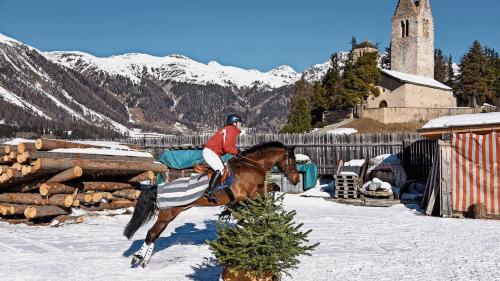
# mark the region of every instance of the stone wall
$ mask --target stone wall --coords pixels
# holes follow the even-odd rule
[[[366,103],[366,108],[379,108],[382,101],[386,101],[387,107],[407,107],[430,108],[443,108],[456,107],[457,103],[452,91],[450,91],[413,84],[407,83],[402,83],[390,77],[383,75],[379,86],[380,94],[378,97],[369,97]]]
[[[425,122],[432,119],[445,116],[480,113],[482,109],[478,108],[419,108],[397,107],[389,108],[363,109],[360,116],[362,118],[370,118],[385,124],[404,123],[421,122]]]

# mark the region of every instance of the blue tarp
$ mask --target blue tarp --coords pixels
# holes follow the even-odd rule
[[[196,164],[202,163],[204,161],[203,159],[202,150],[170,150],[166,149],[159,158],[159,161],[167,166],[172,169],[183,169],[192,168]],[[227,154],[222,157],[223,161],[228,161],[231,157],[231,155]]]
[[[303,172],[304,174],[304,190],[307,190],[315,187],[317,182],[318,172],[318,168],[316,164],[315,163],[312,163],[308,164],[297,164],[297,168],[299,172]]]
[[[183,169],[192,168],[194,164],[203,162],[202,150],[170,150],[166,149],[162,154],[159,159],[160,162],[166,165],[170,168],[175,169]],[[304,189],[307,190],[312,188],[316,186],[316,184],[318,173],[318,167],[314,162],[309,164],[298,164],[297,167],[298,171],[304,173]],[[227,154],[222,157],[223,161],[227,162],[233,156]]]

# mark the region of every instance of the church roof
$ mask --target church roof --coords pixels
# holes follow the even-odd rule
[[[450,91],[453,89],[439,82],[434,79],[422,76],[419,76],[411,74],[395,71],[382,69],[382,73],[387,75],[403,83],[408,83],[423,86],[440,89]]]

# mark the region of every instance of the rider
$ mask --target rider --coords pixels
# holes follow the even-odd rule
[[[236,148],[237,138],[241,132],[242,118],[236,114],[231,114],[227,117],[225,126],[217,131],[207,142],[203,151],[203,157],[205,161],[215,172],[210,180],[208,189],[206,190],[205,195],[210,202],[216,203],[217,201],[214,195],[214,189],[218,182],[224,169],[224,165],[220,157],[227,153],[231,154],[235,156],[239,154],[240,151]]]

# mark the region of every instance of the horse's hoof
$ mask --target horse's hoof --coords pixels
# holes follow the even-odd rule
[[[138,255],[134,255],[131,262],[131,267],[134,268],[139,267],[137,266],[141,263],[143,258],[142,257]]]

